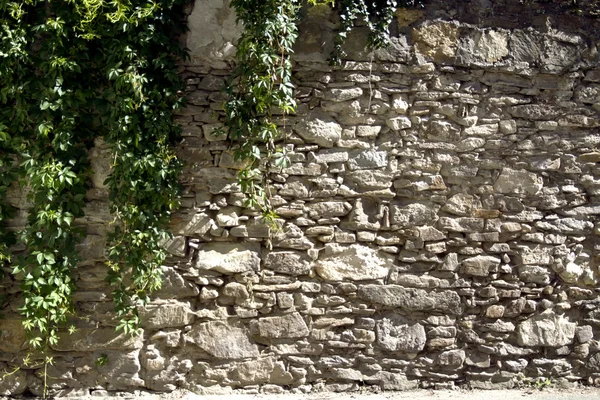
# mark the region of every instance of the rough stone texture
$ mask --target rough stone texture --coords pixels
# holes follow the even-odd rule
[[[337,244],[327,244],[322,252],[316,264],[316,271],[319,276],[327,281],[335,281],[352,280],[357,281],[378,279],[386,277],[389,272],[389,266],[393,261],[393,256],[373,249],[366,246],[357,244],[348,246],[344,246]]]
[[[226,274],[239,273],[258,269],[260,262],[257,252],[254,247],[243,244],[229,243],[209,243],[202,246],[198,252],[198,256],[195,267],[201,270],[215,271]]]
[[[460,298],[457,293],[451,291],[435,292],[428,292],[420,289],[406,288],[396,285],[364,285],[359,287],[358,292],[359,297],[374,303],[392,307],[398,307],[410,311],[435,311],[446,312],[452,314],[459,314],[461,310]]]
[[[382,348],[388,351],[394,352],[398,351],[410,353],[417,353],[422,350],[425,346],[427,338],[424,327],[418,323],[414,323],[410,324],[408,320],[403,316],[392,314],[387,314],[380,319],[376,325],[377,344]]]
[[[182,207],[171,219],[173,238],[161,244],[169,254],[163,268],[163,288],[155,293],[142,315],[142,335],[133,338],[114,332],[118,320],[111,303],[103,249],[111,221],[104,182],[111,166],[101,139],[89,153],[95,172],[91,177],[85,217],[78,221],[90,234],[79,247],[83,260],[74,273],[77,284],[73,335],[65,332],[54,349],[51,390],[93,392],[147,390],[166,392],[181,388],[207,394],[220,392],[265,393],[359,390],[365,384],[389,390],[424,388],[508,388],[522,383],[522,378],[548,378],[555,382],[595,382],[600,371],[599,331],[600,155],[600,60],[595,46],[600,22],[564,12],[555,2],[496,1],[463,3],[433,0],[423,9],[398,11],[389,48],[370,52],[364,26],[352,33],[345,48],[348,55],[337,68],[327,63],[338,21],[329,6],[305,7],[293,61],[298,107],[296,114],[273,119],[287,135],[278,144],[286,149],[292,165],[270,175],[271,202],[279,216],[276,227],[266,226],[256,211],[247,209],[235,175],[242,164],[234,161],[228,134],[212,134],[224,124],[222,85],[229,73],[239,27],[224,0],[197,1],[188,20],[191,30],[186,39],[193,58],[180,68],[190,105],[176,117],[183,128],[183,140],[176,151],[184,163]],[[27,352],[26,336],[18,321],[20,282],[8,273],[1,278],[0,371],[14,369]],[[41,393],[40,370],[34,366],[0,381],[0,394]],[[7,200],[18,209],[8,228],[19,230],[26,222],[27,190],[11,186]],[[107,365],[96,364],[106,355]]]
[[[329,116],[322,113],[315,113],[299,123],[295,128],[295,131],[304,139],[308,142],[317,144],[324,147],[332,147],[340,139],[342,132],[342,127]]]
[[[537,346],[560,347],[572,343],[575,335],[576,324],[561,316],[555,314],[551,311],[547,311],[522,322],[518,327],[517,330],[519,344],[525,346]]]
[[[243,328],[230,325],[225,321],[213,321],[196,324],[189,332],[184,335],[184,340],[198,347],[215,358],[222,359],[239,359],[257,357],[259,353],[257,345],[253,343]]]

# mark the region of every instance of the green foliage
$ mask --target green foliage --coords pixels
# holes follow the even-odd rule
[[[237,177],[242,191],[248,196],[246,205],[262,212],[264,221],[275,227],[277,217],[270,204],[269,175],[274,169],[288,166],[289,160],[284,150],[276,145],[277,141],[285,138],[275,121],[274,114],[281,114],[285,125],[285,116],[296,111],[290,54],[298,35],[296,23],[299,6],[299,0],[232,0],[231,4],[244,28],[237,45],[236,67],[226,88],[228,99],[225,105],[225,125],[231,140],[235,142],[234,159],[242,165]],[[339,64],[344,55],[343,44],[358,19],[362,18],[370,31],[370,47],[379,48],[389,44],[389,29],[399,3],[395,0],[339,0],[308,0],[309,5],[327,5],[339,7],[340,26],[332,56],[332,63]],[[402,6],[421,4],[418,0],[400,0]]]
[[[27,253],[11,266],[22,282],[23,306],[21,310],[32,348],[44,351],[57,342],[62,328],[74,308],[72,295],[75,289],[72,273],[79,261],[77,246],[86,234],[76,221],[84,215],[90,168],[87,153],[96,137],[103,136],[113,151],[113,165],[107,184],[115,221],[108,248],[108,279],[114,288],[114,301],[122,321],[119,327],[129,333],[135,332],[139,320],[136,307],[147,303],[148,293],[160,287],[160,266],[166,255],[158,244],[169,236],[166,229],[171,213],[178,205],[180,164],[172,146],[178,140],[180,128],[173,123],[172,113],[183,105],[177,91],[182,88],[177,73],[177,60],[187,55],[176,40],[182,29],[184,0],[128,1],[81,0],[59,1],[30,0],[22,1],[0,0],[0,164],[0,267],[12,260],[8,250],[15,238],[2,226],[14,211],[6,203],[6,191],[17,180],[27,187],[31,206],[21,240],[27,247]]]
[[[382,48],[389,44],[390,36],[390,27],[397,8],[402,7],[410,7],[422,4],[421,0],[376,0],[372,1],[364,0],[340,0],[339,8],[340,27],[336,38],[333,52],[331,56],[331,62],[335,65],[339,64],[346,54],[342,48],[350,32],[354,27],[357,21],[362,20],[369,30],[369,46],[373,48]]]
[[[297,0],[233,0],[231,4],[244,28],[237,45],[237,64],[226,89],[229,99],[225,105],[226,125],[229,130],[229,138],[235,142],[234,159],[243,163],[243,167],[237,175],[242,191],[247,194],[247,206],[261,211],[266,221],[273,224],[275,216],[272,212],[269,199],[268,174],[274,168],[282,168],[287,166],[289,161],[284,151],[276,147],[276,141],[282,136],[274,119],[274,113],[282,114],[285,122],[285,116],[295,111],[294,87],[292,80],[290,55],[297,36],[296,18],[299,5]]]
[[[95,360],[95,364],[98,366],[103,366],[107,364],[108,362],[108,355],[104,353],[103,353]]]

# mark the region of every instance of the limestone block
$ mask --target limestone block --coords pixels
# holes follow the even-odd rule
[[[388,127],[395,131],[398,131],[410,128],[412,124],[411,120],[407,117],[403,116],[396,116],[398,117],[394,117],[387,119],[386,123]]]
[[[171,303],[147,306],[141,313],[142,325],[143,328],[157,329],[171,327],[177,327],[189,325],[194,321],[195,314],[191,311],[190,303],[176,302]]]
[[[355,99],[361,97],[363,93],[362,89],[358,87],[352,88],[334,88],[327,92],[325,96],[326,99],[332,101],[337,102],[341,102]]]
[[[321,112],[313,112],[303,120],[296,124],[294,128],[297,134],[309,143],[315,143],[323,147],[332,147],[341,138],[342,128],[335,120],[326,114]]]
[[[437,21],[429,24],[420,26],[412,30],[412,38],[415,45],[415,49],[417,53],[422,55],[428,59],[439,62],[449,61],[453,59],[456,53],[459,34],[458,25],[447,22]]]
[[[27,388],[27,371],[23,369],[19,370],[13,374],[7,376],[3,376],[7,369],[6,368],[2,368],[4,365],[0,363],[0,370],[3,375],[0,381],[0,396],[15,396],[23,394]]]
[[[429,292],[421,289],[407,288],[396,285],[363,285],[358,288],[358,297],[365,300],[379,304],[392,307],[399,307],[409,311],[435,311],[444,312],[456,315],[461,313],[462,307],[459,295],[453,291],[433,291]]]
[[[514,117],[532,120],[555,120],[561,115],[563,111],[557,106],[552,105],[548,104],[528,104],[524,105],[518,105],[510,107],[506,110]]]
[[[376,322],[376,328],[377,342],[378,346],[388,351],[393,352],[399,351],[409,353],[416,353],[424,349],[427,339],[424,327],[418,323],[411,323],[406,317],[393,313],[386,313]]]
[[[111,152],[109,146],[105,144],[104,138],[96,138],[94,141],[94,147],[89,152],[89,158],[92,169],[91,179],[93,187],[103,189],[108,189],[108,185],[104,184],[111,172]]]
[[[185,257],[186,254],[187,242],[186,238],[183,236],[175,236],[165,240],[161,243],[161,247],[163,248],[170,254],[177,257]]]
[[[119,388],[123,389],[132,386],[142,386],[144,382],[139,378],[138,374],[141,369],[141,365],[139,359],[140,349],[127,352],[117,351],[114,350],[105,352],[107,363],[97,366],[98,370],[102,377],[101,379],[109,383],[115,389]]]
[[[293,383],[294,379],[291,373],[286,371],[283,362],[276,361],[274,357],[266,357],[235,364],[229,372],[229,379],[242,385],[253,385],[267,383],[282,385],[288,385]]]
[[[499,193],[506,194],[518,194],[531,196],[536,194],[543,188],[543,178],[537,174],[522,170],[515,170],[508,168],[503,168],[501,173],[494,184],[494,190]]]
[[[340,201],[330,201],[328,202],[323,202],[309,203],[306,208],[310,217],[315,219],[322,218],[339,217],[347,215],[350,211],[352,207],[349,203]]]
[[[465,216],[470,215],[472,211],[477,205],[474,196],[468,194],[464,194],[460,193],[453,196],[448,199],[442,208],[442,210],[456,215]]]
[[[512,34],[509,37],[509,48],[511,57],[517,62],[526,62],[532,64],[537,64],[541,58],[543,49],[542,35],[532,29],[530,30],[513,30]]]
[[[258,255],[257,246],[252,244],[246,243],[213,242],[201,245],[198,250],[198,256],[195,265],[195,267],[201,270],[210,270],[219,272],[225,274],[232,274],[255,270],[258,270],[260,265],[260,259]]]
[[[346,174],[345,179],[349,187],[362,192],[363,191],[385,189],[392,187],[392,176],[389,172],[377,170],[355,170]]]
[[[404,206],[393,204],[390,208],[390,215],[392,224],[401,227],[405,227],[423,225],[431,225],[435,223],[438,218],[437,213],[439,206],[428,203],[412,203]]]
[[[262,338],[271,339],[280,339],[301,338],[309,335],[309,329],[301,315],[296,312],[290,314],[286,314],[281,316],[273,316],[260,318],[251,322],[250,328],[252,333]]]
[[[501,260],[498,258],[492,256],[488,256],[478,255],[480,256],[471,257],[466,259],[462,261],[460,271],[465,274],[477,276],[488,276],[490,271],[495,268],[500,264]]]
[[[279,251],[269,253],[265,258],[264,267],[279,273],[290,275],[308,275],[312,269],[311,262],[306,253],[297,251]]]
[[[437,362],[439,365],[446,366],[454,368],[462,368],[466,358],[466,354],[464,350],[460,349],[455,349],[440,353],[437,358]]]
[[[520,346],[535,346],[558,347],[570,344],[572,343],[575,335],[576,323],[569,322],[568,318],[555,314],[552,310],[548,310],[524,321],[517,326],[517,338]]]
[[[351,152],[350,157],[348,161],[348,167],[350,171],[358,170],[373,169],[379,168],[387,166],[388,162],[387,152],[383,151],[367,150],[356,152]]]
[[[189,332],[184,335],[184,340],[197,346],[212,356],[219,359],[239,359],[250,358],[259,356],[258,346],[252,342],[247,333],[247,329],[239,327],[224,321],[212,321],[208,322],[200,323],[195,324]]]
[[[177,213],[172,217],[171,224],[172,232],[177,235],[188,236],[203,236],[215,225],[214,221],[207,214],[201,213],[196,214],[188,213]]]
[[[123,350],[138,349],[143,346],[143,333],[139,335],[135,336],[116,331],[114,327],[105,327],[94,329],[79,329],[70,335],[68,332],[61,333],[57,344],[49,346],[56,351],[85,351],[108,350]]]
[[[175,268],[162,267],[162,273],[163,275],[161,288],[156,292],[156,296],[160,298],[178,298],[193,297],[199,294],[198,286],[191,282],[187,282]]]
[[[345,246],[335,243],[326,244],[324,250],[320,253],[319,258],[315,265],[315,269],[318,275],[322,278],[329,281],[341,281],[349,279],[357,281],[364,280],[380,279],[386,277],[389,271],[389,267],[393,264],[393,256],[363,245],[355,244],[349,246]]]
[[[24,346],[27,340],[27,336],[22,324],[22,320],[6,317],[6,319],[2,319],[0,323],[0,352],[11,353],[20,351]]]
[[[195,3],[194,7],[191,14],[188,18],[188,24],[190,31],[187,35],[187,41],[186,46],[190,51],[190,55],[193,61],[201,63],[212,63],[213,67],[226,66],[222,61],[230,59],[235,53],[235,49],[234,44],[237,40],[241,32],[241,26],[236,24],[236,16],[228,1],[222,0],[208,0]]]

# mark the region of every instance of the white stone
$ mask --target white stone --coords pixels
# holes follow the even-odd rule
[[[494,184],[494,190],[499,193],[506,194],[514,194],[535,195],[543,188],[543,178],[537,174],[522,170],[515,170],[508,168],[504,168]]]
[[[339,124],[329,116],[320,112],[315,112],[310,114],[307,118],[296,124],[295,131],[306,141],[310,143],[315,143],[323,147],[333,147],[341,137],[342,131],[343,130],[340,124]]]
[[[410,128],[412,124],[411,120],[407,117],[403,116],[399,116],[397,117],[389,118],[386,122],[387,126],[391,128],[392,130],[397,131]]]
[[[570,322],[567,318],[557,315],[552,310],[548,310],[540,314],[532,317],[519,324],[517,328],[517,337],[518,341],[521,346],[536,346],[557,347],[572,344],[577,324]]]
[[[255,270],[259,270],[260,260],[256,246],[240,243],[222,243],[215,242],[202,245],[198,250],[197,260],[195,266],[201,270],[211,270],[226,274],[232,274]]]
[[[327,244],[321,253],[319,259],[316,263],[316,272],[322,278],[329,281],[337,281],[352,280],[357,281],[379,279],[387,277],[391,265],[393,265],[393,256],[373,249],[366,246],[356,244],[348,246],[343,246],[336,243]]]
[[[241,32],[242,26],[236,24],[236,16],[233,10],[228,3],[221,0],[204,0],[195,3],[191,14],[188,18],[188,25],[191,31],[187,33],[187,41],[186,46],[190,51],[190,55],[193,61],[204,63],[209,63],[212,61],[220,61],[231,58],[235,53],[235,48],[233,44],[236,42]]]
[[[406,114],[409,108],[408,99],[407,95],[403,94],[395,94],[393,97],[392,104],[392,108],[399,114]]]
[[[188,332],[184,335],[185,341],[192,343],[200,348],[215,358],[224,359],[241,359],[245,358],[258,357],[259,353],[257,345],[252,342],[248,336],[246,329],[231,325],[223,321],[211,321],[203,323],[197,324]]]
[[[508,55],[508,46],[507,33],[497,31],[489,30],[482,33],[478,41],[475,49],[480,56],[486,61],[492,63],[500,61],[504,57]]]

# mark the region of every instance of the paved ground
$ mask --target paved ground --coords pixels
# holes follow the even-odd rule
[[[430,391],[424,390],[405,392],[374,394],[361,394],[347,393],[337,394],[321,393],[302,395],[237,395],[201,396],[186,394],[182,396],[182,400],[514,400],[600,400],[600,389],[554,390],[550,389],[541,391],[506,390],[492,391],[464,391],[460,390],[446,391]]]
[[[189,393],[178,392],[162,395],[127,395],[122,394],[118,396],[87,396],[61,397],[56,400],[600,400],[600,389],[594,388],[585,388],[583,389],[566,390],[546,389],[541,391],[535,390],[495,390],[487,391],[475,390],[471,391],[457,390],[439,390],[435,391],[423,390],[404,392],[389,392],[378,394],[341,393],[284,394],[277,394],[237,395],[233,394],[217,395],[197,395]],[[14,398],[0,396],[0,400],[14,400]],[[29,396],[26,400],[33,400]]]

